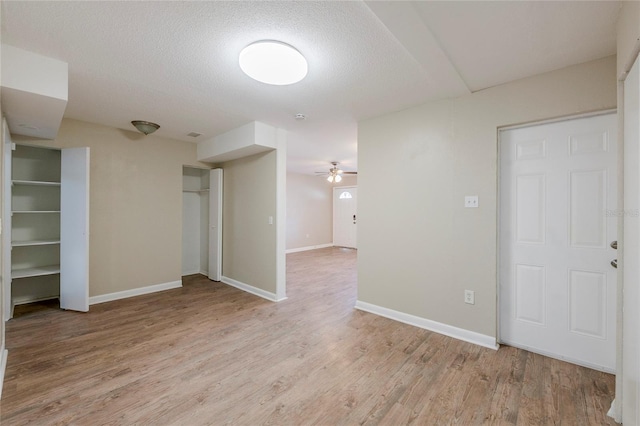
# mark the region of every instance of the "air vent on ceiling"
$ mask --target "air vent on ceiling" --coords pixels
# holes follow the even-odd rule
[[[188,136],[193,137],[195,137],[193,138],[198,137],[202,135],[203,134],[195,132],[191,132],[186,135]]]

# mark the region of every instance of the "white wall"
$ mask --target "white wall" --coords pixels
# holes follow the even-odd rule
[[[359,301],[477,333],[494,339],[497,335],[497,270],[497,128],[504,126],[616,107],[616,57],[607,58],[509,83],[455,99],[433,102],[359,123],[358,158],[359,171],[358,286]],[[464,195],[479,195],[479,209],[464,209]],[[463,302],[464,289],[474,290],[476,305],[468,305]],[[393,170],[382,175],[379,170]]]

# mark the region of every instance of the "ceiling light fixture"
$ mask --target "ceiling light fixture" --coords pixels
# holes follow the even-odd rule
[[[137,130],[146,135],[148,135],[154,132],[160,128],[158,124],[146,121],[136,120],[132,121],[131,122],[131,123]]]
[[[267,84],[276,85],[289,85],[300,81],[307,75],[308,67],[307,62],[303,55],[293,47],[289,45],[278,41],[268,40],[254,42],[242,50],[239,56],[239,64],[242,71],[250,77],[256,80]]]
[[[340,175],[336,174],[331,174],[327,179],[328,182],[333,183],[337,183],[341,182],[342,178]]]

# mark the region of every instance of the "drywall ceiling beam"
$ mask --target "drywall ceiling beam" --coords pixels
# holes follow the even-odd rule
[[[8,45],[1,45],[1,79],[0,83],[2,90],[2,111],[6,118],[11,133],[48,139],[55,139],[65,112],[68,99],[68,64],[64,62],[37,54]]]
[[[410,2],[392,2],[366,1],[365,3],[368,7],[395,38],[416,61],[426,73],[430,83],[436,94],[435,98],[451,98],[471,94],[470,90],[444,50],[440,46],[436,38],[426,24],[420,17],[418,12]]]

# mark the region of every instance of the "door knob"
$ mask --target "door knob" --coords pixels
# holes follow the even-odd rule
[[[616,241],[612,241],[610,244],[611,248],[615,249],[619,248],[617,246],[617,239]]]
[[[611,261],[611,265],[612,267],[617,268],[617,259],[615,259]]]

